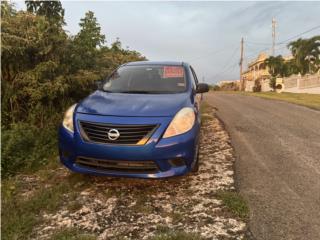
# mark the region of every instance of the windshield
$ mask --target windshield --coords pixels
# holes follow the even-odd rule
[[[124,66],[117,69],[104,83],[101,89],[108,92],[133,93],[175,93],[184,92],[186,89],[186,82],[185,78],[184,69],[182,66],[174,66],[146,65],[141,66]]]

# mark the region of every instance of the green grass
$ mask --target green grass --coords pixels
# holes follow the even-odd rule
[[[247,203],[237,192],[225,191],[219,191],[217,194],[217,198],[221,200],[222,200],[223,203],[232,213],[245,220],[246,219],[249,217],[249,209]]]
[[[38,189],[35,190],[30,197],[25,197],[21,196],[21,192],[23,189],[24,184],[16,177],[10,178],[3,180],[1,185],[2,191],[1,197],[2,205],[1,218],[2,216],[1,226],[3,239],[24,239],[33,238],[32,234],[34,227],[44,223],[41,216],[43,212],[52,213],[57,211],[61,206],[67,202],[73,204],[77,195],[78,194],[71,194],[71,191],[78,191],[86,185],[76,187],[76,183],[83,181],[83,175],[71,174],[68,178],[62,179],[58,175],[52,176],[47,170],[43,170],[36,174],[42,179],[37,184]],[[71,210],[77,206],[70,206]],[[68,193],[68,197],[64,197],[66,193]]]
[[[208,112],[210,108],[210,106],[207,102],[203,101],[202,100],[200,108],[200,112],[203,113]]]
[[[285,101],[296,104],[308,107],[313,109],[320,110],[320,94],[316,94],[296,93],[284,93],[266,92],[263,92],[259,93],[247,93],[248,95],[261,97],[269,99],[272,99]]]
[[[153,237],[149,239],[152,240],[201,240],[204,238],[201,238],[199,234],[195,233],[189,233],[182,231],[171,230],[167,227],[163,226],[158,226],[157,229],[157,234]]]
[[[80,231],[76,229],[72,228],[70,229],[62,229],[51,236],[50,240],[95,240],[96,238],[95,236],[91,234],[87,234]]]
[[[211,107],[207,102],[203,101],[201,104],[200,108],[201,116],[201,121],[204,122],[209,121],[207,120],[212,120],[213,118],[212,114],[211,116],[209,111]]]
[[[223,92],[226,93],[236,93],[245,95],[250,96],[255,96],[264,98],[269,99],[284,101],[308,107],[313,109],[320,110],[320,94],[316,94],[298,93],[290,93],[282,92],[284,93],[268,92],[259,92],[255,93],[251,92],[233,92],[229,91],[231,92]]]
[[[2,215],[2,236],[6,239],[22,239],[27,236],[31,234],[33,227],[41,222],[41,217],[39,216],[42,211],[52,212],[56,210],[61,203],[62,198],[61,197],[62,194],[68,191],[68,187],[64,184],[59,184],[46,189],[44,188],[40,190],[33,196],[29,199],[23,200],[16,196],[15,197],[15,193],[8,193],[8,189],[4,189],[7,193],[2,202],[2,208],[3,206]]]

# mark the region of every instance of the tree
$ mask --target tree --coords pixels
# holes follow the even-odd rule
[[[299,72],[303,75],[307,73],[311,73],[311,74],[318,71],[320,67],[320,36],[315,36],[309,39],[301,39],[301,38],[288,44],[288,47],[291,51],[294,58],[294,63]]]
[[[7,176],[34,165],[45,163],[56,143],[56,128],[61,121],[62,115],[66,107],[79,101],[95,89],[92,86],[95,81],[105,77],[120,64],[131,61],[137,61],[146,59],[140,53],[126,49],[122,49],[120,41],[110,48],[104,45],[105,36],[100,33],[101,29],[93,13],[89,11],[80,23],[81,30],[75,37],[67,35],[63,27],[64,9],[59,1],[30,1],[26,2],[28,11],[16,11],[13,5],[7,1],[1,1],[1,101],[2,139],[3,147],[1,167],[2,176]]]
[[[266,67],[267,65],[269,69],[269,73],[270,73],[272,77],[282,77],[286,75],[287,74],[287,70],[285,65],[285,61],[281,55],[275,57],[273,56],[271,56],[265,60]]]
[[[269,72],[271,76],[269,84],[272,89],[275,90],[276,88],[276,81],[277,77],[282,77],[289,76],[291,73],[289,67],[281,55],[275,57],[271,56],[265,60],[266,67],[267,65],[269,69]],[[259,86],[256,88],[259,89]]]
[[[44,16],[51,22],[58,23],[61,25],[65,24],[64,19],[64,10],[60,1],[56,0],[52,1],[42,1],[37,0],[33,1],[24,1],[26,2],[27,10],[28,11],[35,14],[39,16]]]
[[[105,35],[101,34],[101,28],[97,20],[92,11],[88,11],[85,15],[85,17],[81,19],[79,25],[81,28],[80,32],[77,35],[75,39],[76,43],[78,41],[88,48],[95,49],[98,47],[101,47],[104,43],[105,39]]]
[[[60,56],[63,55],[64,50],[62,46],[66,44],[67,39],[67,35],[63,28],[64,23],[65,25],[64,18],[64,10],[60,1],[56,0],[52,1],[42,1],[37,0],[33,1],[25,1],[27,8],[27,12],[28,12],[36,16],[42,17],[46,19],[50,24],[46,27],[46,31],[43,32],[44,36],[44,39],[46,39],[46,46],[47,46],[45,50],[46,54],[46,60],[51,60],[51,59],[59,56],[59,58],[54,61],[59,61]]]
[[[99,54],[98,48],[102,47],[105,41],[105,35],[101,34],[101,28],[93,12],[89,11],[85,14],[85,17],[81,19],[79,25],[81,29],[79,33],[75,36],[74,41],[74,51],[75,53],[73,61],[75,62],[72,64],[77,66],[77,68],[86,69],[92,69],[96,66],[97,62],[97,58]]]

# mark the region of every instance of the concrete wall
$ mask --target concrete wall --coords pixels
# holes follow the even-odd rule
[[[246,81],[245,86],[245,91],[252,92],[253,90],[254,85],[254,81]]]
[[[261,87],[261,91],[263,92],[267,92],[272,91],[272,88],[270,88],[269,81],[271,80],[267,79],[262,79],[264,80],[260,80]],[[252,92],[253,90],[254,85],[255,85],[254,81],[246,81],[245,91]]]
[[[282,92],[303,93],[320,94],[320,75],[318,72],[317,74],[311,75],[307,75],[302,77],[298,75],[294,75],[287,78],[283,78],[283,87]]]
[[[274,89],[270,88],[270,80],[268,79],[263,79],[265,80],[261,80],[261,91],[264,92],[268,92],[273,90]]]

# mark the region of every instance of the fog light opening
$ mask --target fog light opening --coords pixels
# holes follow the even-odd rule
[[[185,166],[185,163],[184,159],[178,158],[174,159],[169,160],[169,164],[170,163],[172,167],[178,167]]]

